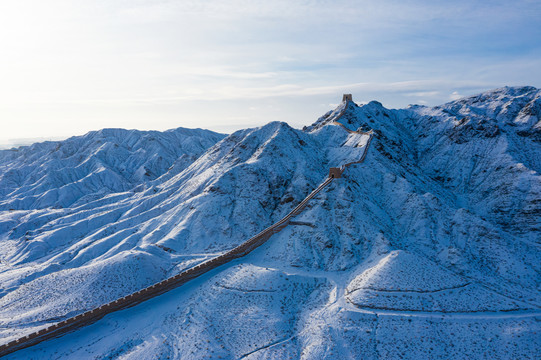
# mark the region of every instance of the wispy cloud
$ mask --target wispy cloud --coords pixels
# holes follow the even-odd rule
[[[284,84],[266,87],[246,87],[224,86],[211,89],[203,88],[187,88],[179,87],[180,95],[176,96],[145,97],[91,98],[76,100],[47,100],[46,103],[83,104],[101,103],[106,104],[171,104],[188,101],[220,101],[246,99],[262,99],[286,97],[291,98],[324,95],[332,95],[345,92],[355,92],[399,94],[406,97],[438,97],[443,98],[441,89],[489,89],[496,85],[484,82],[465,81],[421,80],[418,81],[410,81],[387,83],[350,83],[321,86],[304,86],[296,84]],[[454,91],[453,96],[458,96],[458,92]]]
[[[452,100],[457,100],[463,97],[464,96],[460,94],[456,91],[453,91],[449,97]]]
[[[3,51],[0,61],[0,118],[18,121],[3,127],[4,137],[26,137],[57,129],[80,128],[117,119],[133,119],[130,126],[149,128],[156,125],[158,116],[166,128],[178,126],[178,118],[209,119],[206,126],[219,128],[221,119],[231,117],[256,123],[272,118],[295,122],[303,111],[312,116],[310,105],[333,102],[344,91],[363,99],[377,99],[392,107],[400,107],[410,103],[438,104],[458,96],[505,85],[525,84],[541,86],[541,23],[541,2],[528,0],[479,2],[460,0],[451,2],[414,0],[405,2],[390,0],[353,2],[344,0],[285,1],[239,0],[178,1],[168,0],[109,1],[57,0],[0,2],[0,45]]]

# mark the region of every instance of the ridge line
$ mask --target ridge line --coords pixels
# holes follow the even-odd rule
[[[174,289],[232,260],[246,255],[269,240],[271,236],[279,232],[287,226],[292,218],[300,214],[305,208],[308,202],[336,178],[333,174],[332,167],[329,176],[290,212],[277,222],[268,227],[241,244],[223,254],[201,263],[178,274],[123,297],[54,324],[4,344],[0,346],[0,357],[38,344],[49,339],[60,337],[68,333],[89,325],[109,314],[124,309],[129,308]],[[360,160],[340,166],[340,175],[352,164],[362,163],[366,156],[373,134],[372,130],[368,133],[352,131],[344,127],[348,132],[370,135]]]

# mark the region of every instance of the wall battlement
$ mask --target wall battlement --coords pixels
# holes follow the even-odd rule
[[[343,98],[342,101],[344,102],[349,101],[353,101],[352,98],[352,94],[343,94]]]

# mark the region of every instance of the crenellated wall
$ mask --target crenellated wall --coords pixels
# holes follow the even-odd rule
[[[24,348],[32,346],[49,339],[61,336],[82,327],[92,324],[106,315],[119,310],[131,307],[176,288],[234,259],[244,256],[263,244],[274,234],[279,232],[288,225],[291,219],[301,213],[309,201],[313,198],[336,178],[340,178],[344,170],[351,165],[363,162],[372,138],[372,132],[366,133],[351,131],[339,123],[334,123],[340,125],[350,133],[366,134],[370,136],[362,156],[358,161],[342,165],[340,168],[331,168],[329,177],[323,182],[289,213],[285,217],[233,249],[223,254],[155,284],[86,312],[67,319],[28,335],[0,346],[0,357]],[[348,98],[351,102],[351,94]]]

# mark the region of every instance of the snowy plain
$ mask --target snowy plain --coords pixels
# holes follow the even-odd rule
[[[233,247],[287,214],[327,176],[328,168],[359,159],[367,139],[333,124],[336,120],[352,131],[360,128],[376,132],[364,164],[352,166],[309,204],[293,223],[248,256],[225,265],[184,286],[135,307],[108,316],[87,328],[9,355],[6,359],[81,358],[132,359],[172,358],[177,359],[264,359],[287,358],[316,359],[418,359],[422,358],[477,359],[534,359],[540,357],[541,339],[540,249],[541,239],[541,91],[531,87],[505,87],[435,107],[414,106],[391,111],[376,101],[360,106],[348,101],[300,131],[280,121],[226,136],[203,130],[176,129],[164,133],[109,129],[65,140],[0,151],[0,337],[3,343],[152,284]]]

